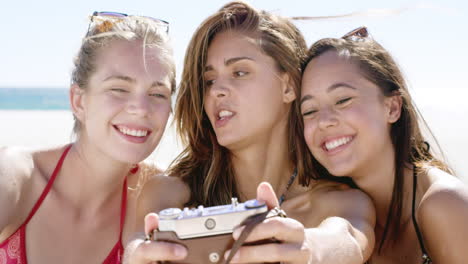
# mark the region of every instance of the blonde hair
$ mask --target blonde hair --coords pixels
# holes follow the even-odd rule
[[[160,51],[160,58],[161,62],[165,63],[169,71],[171,83],[171,90],[174,94],[176,85],[175,78],[175,66],[172,49],[166,29],[159,23],[151,18],[136,16],[115,17],[97,16],[92,16],[90,26],[86,35],[83,39],[82,43],[77,55],[74,59],[74,67],[71,78],[71,84],[75,84],[84,91],[86,91],[90,77],[95,72],[98,65],[96,65],[96,59],[99,54],[114,41],[119,40],[132,41],[139,40],[143,40],[143,49],[150,48],[158,48]],[[75,121],[74,123],[73,132],[77,135],[80,129],[80,121],[74,116]]]
[[[207,206],[228,203],[233,196],[238,196],[234,178],[234,171],[231,163],[229,150],[218,144],[216,136],[204,111],[203,100],[206,88],[203,75],[207,59],[207,51],[210,44],[217,34],[230,30],[236,31],[253,37],[261,50],[275,61],[277,70],[288,74],[294,87],[296,95],[299,95],[301,79],[301,65],[306,57],[307,47],[305,41],[297,27],[287,19],[267,12],[257,10],[245,3],[236,1],[228,3],[202,23],[192,37],[186,52],[183,71],[175,108],[175,121],[180,138],[186,147],[170,167],[168,172],[172,176],[180,177],[191,187],[191,198],[188,205],[203,204]],[[305,173],[311,161],[305,160],[307,149],[303,141],[302,119],[295,113],[300,111],[298,103],[294,101],[289,112],[288,123],[288,151],[291,164],[297,168],[300,184],[309,185],[310,177]]]

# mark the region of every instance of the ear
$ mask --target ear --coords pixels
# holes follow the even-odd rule
[[[385,103],[387,115],[387,119],[389,123],[394,123],[398,121],[401,115],[402,107],[402,98],[399,94],[395,94],[395,95],[388,97],[385,98]]]
[[[84,107],[84,91],[77,84],[73,84],[70,88],[70,94],[69,92],[71,109],[75,117],[81,122],[83,122],[85,114]]]
[[[286,73],[285,72],[281,78],[282,82],[282,88],[283,102],[286,103],[290,103],[296,99],[296,95],[291,77]]]

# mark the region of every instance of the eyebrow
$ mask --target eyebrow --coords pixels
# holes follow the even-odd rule
[[[231,65],[239,61],[243,60],[247,60],[256,61],[253,58],[245,56],[241,56],[243,57],[236,57],[228,59],[224,61],[224,65],[227,66]],[[213,70],[213,67],[210,65],[209,65],[205,67],[205,72]]]
[[[119,80],[131,83],[136,83],[136,80],[133,78],[128,76],[122,75],[111,75],[103,80],[103,82],[108,81],[115,80]],[[155,87],[167,87],[167,86],[164,82],[158,81],[156,81],[152,83],[150,87],[152,88]]]
[[[349,84],[342,82],[338,82],[340,83],[335,83],[326,89],[328,93],[338,88],[349,88],[355,90],[357,89],[353,86]],[[300,101],[300,105],[301,105],[306,101],[311,99],[314,97],[311,95],[306,95],[302,97]]]

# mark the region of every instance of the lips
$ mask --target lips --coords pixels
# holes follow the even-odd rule
[[[328,153],[333,154],[338,152],[345,148],[353,141],[354,137],[355,136],[345,135],[347,136],[332,137],[334,138],[327,139],[323,141],[320,145],[322,149]]]
[[[222,110],[220,111],[219,111],[218,115],[217,120],[222,120],[233,116],[234,113],[232,111],[226,110]]]
[[[152,132],[151,130],[145,127],[132,125],[126,125],[118,124],[120,125],[115,125],[113,126],[119,134],[120,135],[125,139],[133,143],[144,143]]]
[[[235,112],[225,108],[219,108],[215,113],[215,125],[214,123],[215,128],[220,128],[228,124],[228,123],[236,114]]]

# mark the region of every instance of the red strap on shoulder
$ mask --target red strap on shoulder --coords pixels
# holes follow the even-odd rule
[[[60,170],[65,158],[72,146],[71,144],[66,147],[59,160],[47,184],[41,195],[34,206],[23,225],[26,225],[34,215],[35,213],[39,208],[45,198],[50,190],[55,180],[57,175]]]

